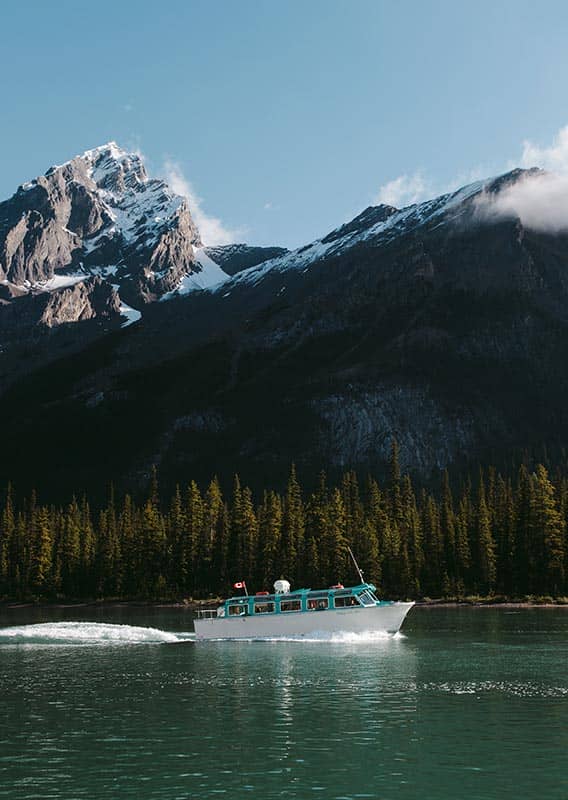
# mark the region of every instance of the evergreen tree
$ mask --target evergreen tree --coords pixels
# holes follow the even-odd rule
[[[348,549],[348,544],[346,536],[347,524],[347,517],[345,507],[340,490],[336,488],[332,491],[328,507],[328,518],[329,526],[327,531],[328,537],[327,544],[329,572],[326,583],[332,585],[346,580]]]
[[[288,482],[286,495],[284,503],[284,508],[280,554],[283,574],[295,583],[302,571],[299,562],[299,557],[303,551],[305,530],[305,513],[300,486],[298,482],[295,465],[293,464]]]
[[[63,531],[61,547],[61,588],[63,593],[69,597],[79,596],[81,589],[81,512],[75,497],[73,497],[65,512],[63,522]]]
[[[554,595],[560,594],[564,588],[564,521],[560,513],[556,500],[554,487],[549,479],[547,469],[540,463],[536,470],[533,485],[533,518],[535,532],[538,536],[538,543],[535,548],[539,557],[536,566],[534,583],[538,593],[543,594],[549,592]]]
[[[10,573],[11,557],[13,550],[16,525],[11,483],[7,485],[5,501],[0,524],[0,597],[9,595],[11,587]]]
[[[477,575],[476,583],[479,591],[483,594],[489,594],[494,590],[496,576],[495,545],[491,528],[490,514],[487,506],[483,476],[480,476],[477,512],[476,539],[477,551],[476,555]]]
[[[30,569],[30,585],[33,591],[40,596],[46,596],[52,588],[52,573],[53,539],[48,509],[46,507],[36,508],[34,503],[32,519],[33,519],[33,526],[31,530],[32,538],[32,545]]]
[[[265,589],[271,591],[274,580],[278,578],[280,573],[278,561],[282,533],[283,515],[281,499],[276,492],[265,492],[262,506],[259,511],[259,558],[258,577],[259,585]]]
[[[532,589],[532,583],[530,565],[534,563],[531,543],[533,527],[533,519],[532,514],[534,506],[533,489],[532,481],[525,465],[520,466],[515,501],[515,558],[514,569],[516,594],[527,595]]]

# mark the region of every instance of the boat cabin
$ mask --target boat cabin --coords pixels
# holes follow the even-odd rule
[[[382,604],[375,595],[376,587],[372,584],[361,584],[354,587],[333,587],[327,590],[320,590],[302,589],[287,593],[269,594],[265,592],[254,595],[229,598],[218,610],[217,615],[223,617],[233,617],[249,615],[282,614],[305,612],[313,612],[374,606]]]

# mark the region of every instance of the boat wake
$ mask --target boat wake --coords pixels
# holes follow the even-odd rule
[[[211,639],[210,641],[270,642],[291,642],[314,643],[359,644],[391,641],[405,638],[404,634],[399,632],[392,634],[385,631],[350,632],[346,631],[328,632],[322,631],[308,634],[310,635],[259,637],[232,639],[227,638],[221,639]]]
[[[176,633],[164,631],[155,628],[103,623],[83,622],[59,622],[34,624],[4,628],[0,628],[0,646],[13,645],[75,646],[154,644],[194,641],[194,633]]]

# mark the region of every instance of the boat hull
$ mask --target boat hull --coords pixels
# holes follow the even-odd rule
[[[228,618],[199,619],[195,621],[196,638],[200,640],[211,639],[264,639],[326,637],[336,634],[353,633],[357,634],[374,633],[394,634],[399,630],[414,602],[392,602],[370,607],[353,608],[278,614],[234,617]]]

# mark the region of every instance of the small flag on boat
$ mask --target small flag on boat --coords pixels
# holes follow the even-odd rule
[[[243,589],[245,586],[244,582],[240,581],[242,582],[237,582],[233,584],[233,588],[236,589]]]

